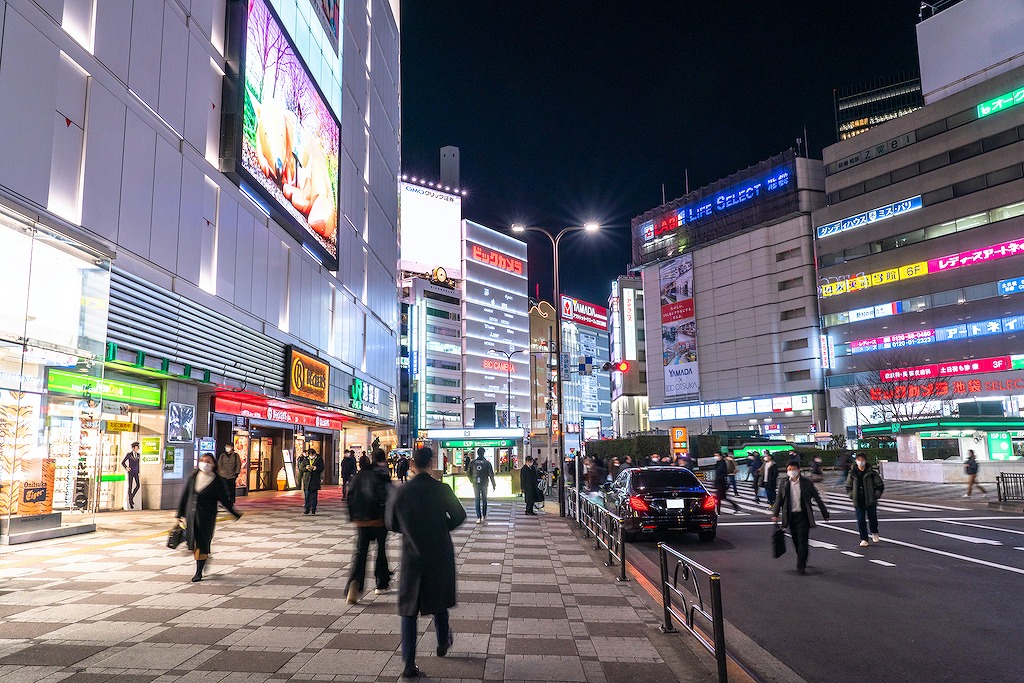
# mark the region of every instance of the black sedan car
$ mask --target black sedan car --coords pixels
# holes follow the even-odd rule
[[[715,538],[718,518],[716,497],[710,493],[689,469],[667,466],[648,467],[624,469],[613,482],[606,484],[603,488],[604,507],[623,518],[625,537],[632,539],[641,534],[650,534],[657,531],[682,532],[696,532],[701,541],[708,542]]]

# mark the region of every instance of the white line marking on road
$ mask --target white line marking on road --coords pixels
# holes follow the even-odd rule
[[[927,522],[943,522],[953,518],[939,517],[915,517],[913,518],[888,518],[884,520],[887,523],[894,522],[912,522],[916,523]],[[1024,520],[1024,516],[1005,516],[998,516],[960,517],[956,519],[960,521],[981,521],[998,520],[1002,521],[1011,520]],[[773,524],[769,521],[747,521],[743,522],[720,522],[718,526],[763,526]],[[829,521],[834,524],[837,523],[851,523],[857,521],[854,519],[837,519],[833,517]]]
[[[985,539],[942,532],[926,529],[919,529],[923,532],[975,544],[980,544],[1000,546],[1003,545],[1000,541]]]
[[[983,529],[1003,532],[1021,535],[1024,535],[1024,531],[1003,528],[984,525],[972,524],[955,520],[944,519],[943,522],[946,523],[960,526],[964,526]]]
[[[888,567],[894,567],[897,565],[882,560],[876,559],[871,559],[870,562],[883,566]]]
[[[936,549],[909,543],[886,537],[887,544],[900,545],[925,552],[939,555],[1010,572],[1024,575],[1024,569],[1019,568],[986,561]],[[819,524],[818,526],[832,529],[841,532],[859,535],[859,531],[832,526],[831,524]]]
[[[864,555],[855,552],[849,551],[841,551],[842,553],[843,554],[851,557],[860,558],[864,557]]]
[[[808,544],[812,547],[828,549],[833,550],[838,548],[838,545],[826,542],[813,539],[808,539]]]
[[[1020,551],[1024,551],[1024,547],[1016,547],[1013,549]]]

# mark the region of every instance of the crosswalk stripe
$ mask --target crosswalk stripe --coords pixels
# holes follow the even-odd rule
[[[894,567],[897,565],[881,560],[877,559],[873,559],[869,561],[882,566],[889,567]]]

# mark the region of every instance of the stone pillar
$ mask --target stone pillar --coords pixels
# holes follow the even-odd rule
[[[896,434],[895,438],[897,449],[898,462],[921,462],[923,459],[923,454],[921,448],[921,441],[918,435],[914,434]]]

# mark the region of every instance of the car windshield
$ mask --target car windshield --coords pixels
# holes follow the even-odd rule
[[[633,475],[633,488],[639,491],[655,489],[672,488],[697,489],[702,487],[694,474],[687,470],[681,469],[672,469],[645,471],[638,472]]]

